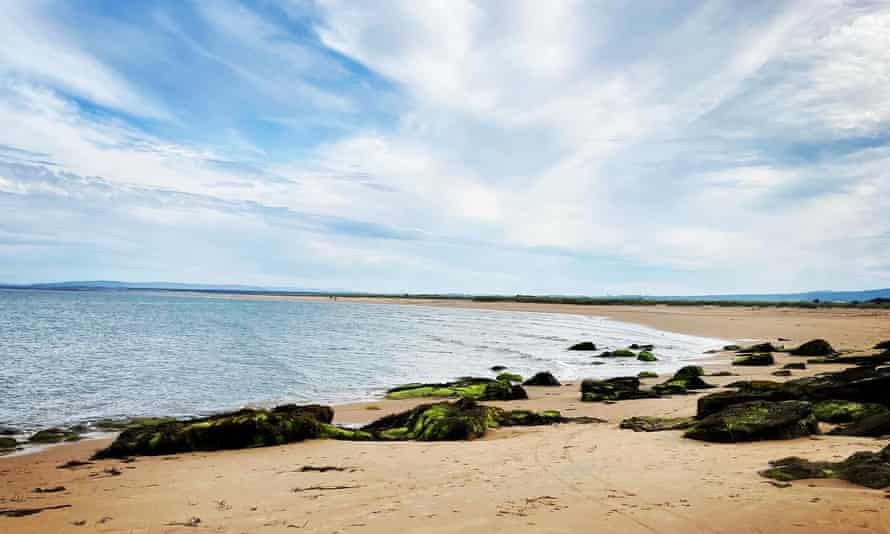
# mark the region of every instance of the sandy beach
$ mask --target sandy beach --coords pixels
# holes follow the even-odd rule
[[[694,415],[697,395],[627,401],[611,404],[580,402],[577,381],[558,388],[528,387],[529,400],[495,404],[510,408],[555,409],[568,416],[595,416],[609,422],[495,430],[483,439],[470,442],[376,442],[312,441],[270,448],[138,458],[133,461],[105,460],[64,470],[56,466],[71,460],[85,460],[109,441],[96,440],[55,447],[29,455],[0,458],[0,511],[57,507],[23,517],[0,517],[0,533],[80,532],[160,533],[165,532],[313,532],[500,532],[731,533],[774,532],[829,533],[890,531],[890,493],[834,480],[800,481],[781,488],[756,474],[771,460],[796,455],[815,460],[839,460],[858,450],[881,450],[887,440],[833,436],[734,444],[714,444],[684,439],[681,432],[638,433],[617,428],[623,418],[636,415]],[[738,340],[769,340],[790,346],[814,338],[826,338],[838,349],[860,354],[880,340],[890,339],[890,310],[760,308],[596,306],[401,300],[396,303],[599,315],[674,332]],[[381,401],[336,407],[336,423],[361,423],[414,406],[416,401]],[[731,354],[719,353],[705,364],[708,373],[729,369],[739,376],[705,378],[717,386],[745,378],[776,379],[770,373],[778,367],[730,367]],[[839,369],[838,365],[810,365],[806,371],[794,371],[794,377]],[[777,353],[778,365],[801,359]],[[34,490],[59,487],[63,490],[39,493]]]

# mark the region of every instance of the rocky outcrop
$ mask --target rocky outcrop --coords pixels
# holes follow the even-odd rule
[[[818,424],[812,413],[812,407],[808,402],[794,401],[771,402],[765,401],[755,401],[729,406],[723,410],[700,419],[685,433],[685,437],[698,440],[713,442],[741,442],[765,440],[791,439],[818,433]]]
[[[653,392],[640,390],[640,380],[636,377],[619,377],[603,380],[584,379],[581,384],[581,401],[589,402],[615,401],[655,397],[657,395]]]
[[[203,418],[141,426],[124,430],[110,446],[96,453],[95,458],[116,458],[139,455],[162,455],[193,451],[207,451],[259,447],[282,444],[317,438],[360,439],[372,439],[371,435],[330,425],[334,413],[329,407],[314,405],[306,406],[286,405],[270,410],[257,410],[247,409]]]
[[[561,386],[560,382],[549,372],[539,372],[527,380],[522,384],[525,386]]]
[[[823,339],[814,339],[803,344],[796,348],[789,350],[789,354],[797,356],[827,356],[835,353],[836,352],[830,344]]]
[[[874,489],[879,489],[890,487],[890,445],[878,452],[859,451],[840,462],[813,462],[797,457],[790,457],[770,462],[770,468],[761,472],[761,476],[780,481],[789,481],[805,479],[838,478],[862,486]]]

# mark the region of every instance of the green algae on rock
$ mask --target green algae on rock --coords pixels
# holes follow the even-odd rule
[[[419,398],[439,398],[458,397],[479,400],[515,400],[528,398],[525,391],[520,385],[512,385],[508,382],[482,378],[465,378],[453,382],[445,383],[422,384],[422,383],[402,385],[391,389],[385,395],[387,399],[393,400]]]
[[[650,362],[654,362],[659,360],[652,352],[648,351],[641,351],[637,356],[637,361]]]
[[[521,375],[513,373],[505,372],[501,372],[503,373],[498,374],[496,378],[497,381],[508,382],[522,382],[523,378]]]
[[[54,428],[50,428],[48,429],[40,430],[28,438],[28,442],[34,444],[56,444],[64,441],[66,442],[77,441],[81,439],[79,433],[70,429]]]
[[[853,422],[870,416],[888,412],[888,408],[880,404],[870,403],[864,403],[840,400],[828,400],[815,403],[813,407],[814,414],[819,421],[836,424]]]
[[[601,380],[585,379],[581,384],[582,401],[589,402],[615,401],[646,398],[651,398],[657,396],[654,392],[648,391],[640,390],[640,380],[636,377],[618,377],[609,379]]]
[[[858,485],[874,489],[882,489],[890,486],[890,445],[878,452],[861,451],[854,453],[846,459],[840,462],[814,462],[798,457],[790,457],[770,462],[770,468],[758,473],[764,477],[785,482],[796,480],[834,478],[845,480]]]
[[[637,376],[641,379],[652,378],[658,378],[659,376],[657,373],[649,371],[640,371]]]
[[[306,406],[286,405],[270,410],[260,410],[246,409],[197,419],[167,422],[129,428],[123,431],[111,445],[95,454],[95,458],[116,458],[139,455],[162,455],[193,451],[207,451],[271,446],[317,438],[352,439],[371,439],[371,435],[365,435],[357,431],[336,427],[330,424],[334,412],[327,406],[312,405]]]
[[[699,366],[685,366],[676,372],[672,378],[663,383],[653,386],[653,390],[659,395],[685,394],[690,390],[697,390],[714,388],[715,386],[707,383],[701,378],[704,374],[703,368]]]
[[[614,357],[622,358],[626,357],[631,358],[636,357],[636,353],[631,350],[627,349],[617,349],[613,351],[607,351],[600,354],[599,353],[599,357],[607,358]]]
[[[707,416],[701,419],[685,433],[685,437],[698,440],[714,442],[740,442],[766,440],[790,439],[819,433],[818,424],[812,413],[812,407],[808,402],[794,401],[771,402],[763,401],[755,401],[741,404],[734,404],[719,412]]]
[[[620,428],[633,430],[637,432],[649,432],[675,430],[683,430],[692,426],[695,421],[693,417],[677,417],[669,418],[649,416],[637,416],[622,420],[620,424]]]
[[[387,440],[449,441],[475,439],[484,436],[487,430],[504,426],[523,426],[548,425],[565,421],[558,411],[533,412],[525,410],[508,411],[495,407],[481,405],[470,399],[461,399],[454,402],[443,402],[418,406],[408,411],[390,415],[382,418],[361,428],[361,431],[373,435],[376,439]]]
[[[860,418],[838,427],[831,431],[830,434],[835,435],[870,437],[880,437],[890,435],[890,411],[884,409],[884,411],[876,412],[865,415]]]
[[[732,365],[737,366],[765,366],[774,365],[775,363],[774,357],[768,353],[761,353],[759,354],[752,354],[736,358],[732,361]]]
[[[13,449],[17,447],[18,443],[16,439],[3,436],[5,437],[0,437],[0,450],[4,450]]]

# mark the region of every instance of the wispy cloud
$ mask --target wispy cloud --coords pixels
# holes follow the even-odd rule
[[[881,3],[721,2],[659,3],[648,17],[629,16],[638,4],[567,2],[317,2],[131,3],[125,12],[104,6],[14,2],[0,28],[0,199],[5,205],[0,259],[7,258],[0,277],[12,281],[30,278],[159,278],[390,290],[537,291],[581,293],[747,291],[890,285],[887,210],[890,206],[890,110],[884,94],[890,80],[890,9]],[[60,257],[41,244],[55,240],[75,259],[50,270],[40,264]],[[185,257],[194,271],[180,274]]]

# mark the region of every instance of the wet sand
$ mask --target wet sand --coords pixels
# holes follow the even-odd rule
[[[617,428],[622,418],[634,415],[693,415],[697,395],[621,402],[613,405],[580,402],[576,382],[557,388],[528,388],[530,400],[496,404],[511,408],[558,409],[568,416],[588,415],[608,419],[609,423],[496,430],[478,441],[439,443],[364,443],[314,441],[269,448],[136,459],[133,463],[109,460],[70,469],[57,469],[58,464],[74,459],[84,460],[108,441],[91,441],[56,447],[34,454],[0,459],[0,510],[70,505],[24,517],[0,517],[0,532],[23,533],[70,532],[318,532],[576,532],[738,533],[763,532],[890,532],[890,503],[887,492],[862,488],[839,481],[800,481],[781,489],[756,474],[771,460],[795,454],[816,460],[838,460],[857,450],[879,450],[887,441],[833,436],[741,444],[711,444],[684,439],[680,432],[638,433]],[[890,315],[887,311],[677,307],[606,307],[433,301],[421,303],[600,315],[677,332],[735,339],[788,339],[786,346],[822,336],[841,349],[860,351],[890,336]],[[336,422],[361,423],[414,405],[413,401],[378,401],[337,407]],[[717,354],[706,371],[730,370],[741,376],[706,378],[710,383],[723,384],[743,378],[770,378],[774,368],[730,368],[728,354]],[[834,365],[812,365],[794,376],[840,369]],[[334,466],[338,470],[304,472],[303,466]],[[35,488],[65,487],[57,493],[34,493]],[[802,359],[779,354],[779,364]]]

